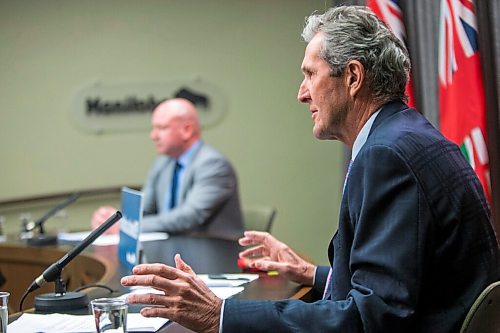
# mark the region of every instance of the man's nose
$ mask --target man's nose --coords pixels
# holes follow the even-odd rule
[[[309,91],[306,87],[305,82],[305,80],[300,84],[299,88],[297,98],[301,103],[308,103],[309,99],[310,101],[310,96]]]

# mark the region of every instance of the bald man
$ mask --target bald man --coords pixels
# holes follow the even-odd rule
[[[163,231],[172,234],[184,234],[231,239],[236,239],[243,234],[243,225],[236,174],[227,159],[213,148],[201,140],[201,132],[196,107],[186,99],[177,98],[165,101],[159,104],[152,113],[152,128],[150,135],[159,156],[150,171],[143,189],[144,197],[144,216],[141,226],[143,232]],[[106,206],[98,209],[91,218],[94,229],[115,211],[114,207]]]

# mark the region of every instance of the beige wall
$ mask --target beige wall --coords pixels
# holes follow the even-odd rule
[[[300,65],[305,45],[299,37],[305,16],[316,10],[324,10],[326,1],[281,0],[243,1],[228,0],[206,1],[53,1],[1,0],[0,5],[0,138],[1,146],[0,201],[22,197],[126,184],[142,184],[155,154],[146,131],[97,135],[81,131],[70,121],[70,108],[73,96],[81,86],[97,80],[108,82],[130,82],[201,77],[219,86],[228,98],[228,112],[221,123],[204,131],[204,139],[222,151],[233,163],[238,172],[243,204],[272,204],[279,210],[273,234],[318,262],[325,264],[327,244],[336,227],[343,175],[341,143],[335,142],[318,142],[311,134],[312,123],[307,108],[296,101],[297,88],[301,80]],[[80,203],[81,207],[68,209],[72,227],[86,227],[92,208],[111,200],[104,198],[95,202]],[[14,233],[19,229],[18,212],[11,209],[3,212],[7,217],[7,228]]]

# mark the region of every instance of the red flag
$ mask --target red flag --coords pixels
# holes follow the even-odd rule
[[[406,45],[406,34],[405,27],[403,21],[403,15],[397,0],[368,0],[367,4],[372,10],[380,19],[384,21],[394,34]],[[415,104],[411,79],[410,77],[408,83],[406,87],[406,94],[408,97],[408,105],[414,108]]]
[[[477,174],[490,201],[490,186],[489,161],[486,140],[486,112],[484,91],[477,40],[477,22],[475,14],[475,0],[441,0],[439,48],[439,88],[440,126],[443,134],[458,145]]]

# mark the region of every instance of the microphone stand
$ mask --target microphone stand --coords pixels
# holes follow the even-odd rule
[[[89,302],[88,296],[84,293],[80,292],[66,292],[66,287],[61,275],[63,268],[80,253],[92,243],[93,241],[107,230],[122,217],[122,213],[118,211],[110,217],[102,224],[98,228],[94,230],[74,248],[61,258],[46,269],[40,276],[35,279],[23,296],[20,306],[28,294],[37,289],[47,282],[55,282],[55,293],[42,294],[35,297],[35,310],[42,312],[57,312],[69,310],[73,310],[87,307]]]
[[[54,282],[55,284],[55,288],[54,293],[48,293],[39,295],[35,297],[35,310],[41,312],[56,312],[79,309],[87,307],[89,303],[89,299],[86,293],[80,292],[67,292],[65,284],[59,273]]]
[[[57,244],[57,235],[51,235],[45,234],[44,225],[45,221],[54,215],[59,211],[73,202],[80,196],[80,193],[74,193],[67,198],[56,206],[35,222],[31,222],[25,226],[25,231],[30,232],[38,227],[39,233],[27,239],[28,245],[33,246],[46,246],[53,245]]]

